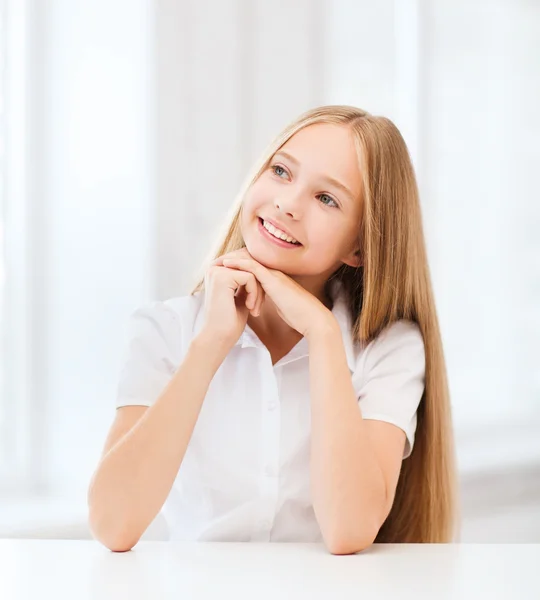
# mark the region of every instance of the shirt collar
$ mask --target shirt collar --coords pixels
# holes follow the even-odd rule
[[[352,319],[339,280],[334,280],[331,289],[334,302],[332,309],[332,313],[338,323],[341,332],[348,366],[352,373],[355,369],[357,360],[353,341],[352,326]],[[242,348],[251,347],[258,347],[260,348],[264,346],[253,330],[246,324],[244,330],[234,345]],[[287,356],[278,363],[284,364],[303,357],[308,356],[308,346],[306,338],[302,338]],[[200,297],[200,303],[198,313],[195,320],[194,327],[194,335],[199,332],[204,322],[204,297],[205,291],[204,289],[197,293]]]

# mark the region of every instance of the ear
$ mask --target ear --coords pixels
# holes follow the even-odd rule
[[[363,263],[360,250],[355,250],[341,260],[343,263],[349,266],[357,268],[363,265]]]

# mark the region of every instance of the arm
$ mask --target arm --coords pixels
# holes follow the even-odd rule
[[[192,342],[180,367],[155,403],[146,409],[135,425],[114,444],[108,443],[104,455],[93,476],[88,492],[89,522],[93,535],[111,550],[126,551],[133,547],[158,513],[169,493],[182,461],[198,417],[211,380],[227,354],[227,348],[200,334]]]
[[[311,407],[312,412],[311,475],[314,509],[327,546],[333,554],[346,554],[360,551],[371,545],[391,508],[400,471],[405,441],[405,433],[397,427],[386,422],[363,420],[351,379],[339,326],[330,319],[309,335]]]

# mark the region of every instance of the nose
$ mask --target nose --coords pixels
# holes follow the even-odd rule
[[[298,219],[300,215],[300,210],[301,202],[300,198],[298,194],[292,194],[286,195],[282,194],[280,197],[275,199],[274,202],[275,208],[280,212],[285,214],[290,217],[294,219]]]

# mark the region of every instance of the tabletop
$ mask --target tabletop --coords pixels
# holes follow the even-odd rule
[[[129,553],[112,553],[96,541],[54,540],[20,540],[0,539],[0,599],[5,600],[28,600],[46,597],[57,600],[88,599],[110,600],[175,599],[290,599],[369,598],[462,600],[483,598],[533,600],[540,599],[540,544],[375,544],[361,553],[341,556],[332,555],[320,544],[199,542],[141,542]]]

